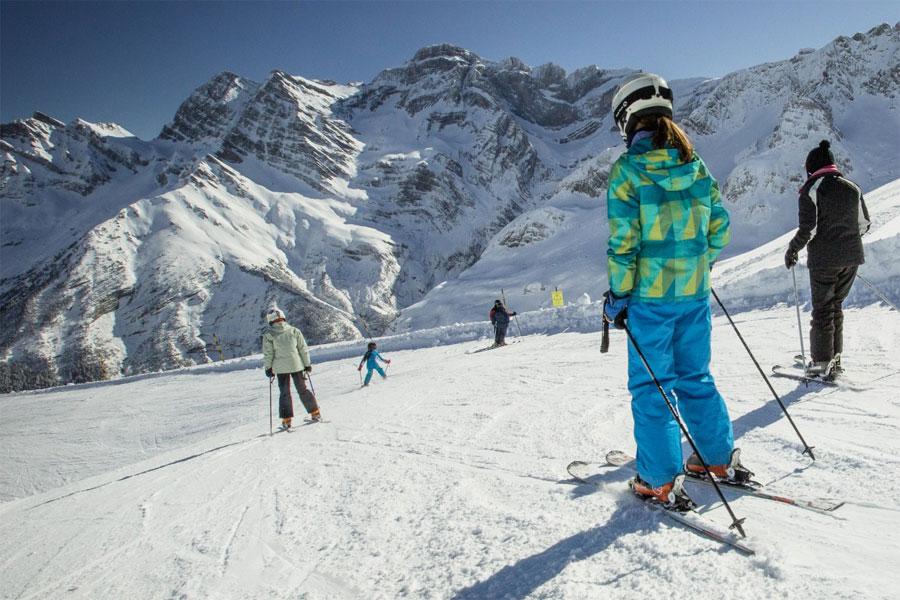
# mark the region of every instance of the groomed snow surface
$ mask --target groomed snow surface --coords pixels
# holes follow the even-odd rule
[[[327,422],[269,436],[268,384],[255,358],[220,365],[0,398],[0,495],[0,597],[18,599],[371,598],[895,598],[900,551],[900,315],[874,304],[846,311],[845,383],[836,388],[808,387],[787,379],[771,379],[819,459],[812,463],[725,319],[714,319],[714,373],[728,404],[745,461],[774,494],[842,499],[848,503],[830,516],[729,493],[758,554],[750,558],[705,539],[646,509],[626,491],[626,472],[611,470],[599,488],[572,483],[564,469],[571,460],[601,460],[608,449],[634,450],[626,377],[625,338],[614,331],[610,354],[600,355],[600,333],[585,331],[527,335],[506,348],[474,354],[465,352],[489,344],[486,339],[395,352],[386,340],[379,347],[392,362],[387,380],[359,389],[358,355],[315,364],[313,381]],[[783,306],[735,315],[739,326],[766,369],[774,362],[789,362],[799,346],[793,307]],[[690,488],[708,519],[727,526],[728,515],[710,490]]]

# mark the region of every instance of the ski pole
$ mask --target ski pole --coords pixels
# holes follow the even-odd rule
[[[635,349],[643,365],[652,379],[667,406],[693,451],[700,461],[709,480],[712,484],[726,509],[732,519],[729,529],[736,529],[744,539],[746,535],[741,524],[746,520],[737,518],[710,470],[707,463],[701,454],[674,406],[645,358],[628,326],[623,323],[623,327],[632,345]]]
[[[793,266],[791,269],[793,280],[796,310],[801,349],[801,355],[805,369],[807,364],[805,356],[805,351],[802,328],[801,318],[800,314],[799,295],[798,287],[795,268]]]
[[[857,273],[856,277],[862,281],[874,291],[878,297],[896,312],[900,312],[896,305],[889,301],[885,295],[873,284],[866,278],[861,275]]]
[[[774,389],[768,378],[753,354],[724,305],[712,287],[711,292],[727,318],[747,352],[775,398],[789,422],[798,436],[804,447],[803,454],[808,454],[814,461],[813,447],[808,445],[793,420],[779,396]]]
[[[306,372],[306,377],[308,381],[310,386],[310,390],[312,393],[315,398],[315,391],[313,383],[311,376],[311,372]]]
[[[273,435],[273,420],[272,397],[272,388],[274,377],[270,377],[269,380],[269,404],[270,436]]]
[[[514,315],[513,317],[516,323],[519,338],[523,336],[522,335],[517,316],[518,315]],[[501,298],[502,296],[504,306],[508,308],[503,288],[501,288]]]

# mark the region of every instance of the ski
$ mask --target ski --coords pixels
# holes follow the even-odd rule
[[[672,520],[703,536],[733,548],[746,555],[754,555],[756,551],[737,536],[729,531],[723,529],[710,522],[694,510],[679,512],[667,509],[660,504],[650,501],[643,501],[629,491],[629,495],[649,509],[664,514]],[[590,475],[598,473],[594,465],[581,461],[573,461],[567,467],[567,471],[572,478],[584,484],[599,486],[596,482],[590,480]],[[617,466],[610,463],[605,466]]]
[[[465,353],[468,354],[474,354],[486,351],[492,350],[498,348],[498,346],[491,345],[491,346],[481,348],[473,350],[466,351]]]
[[[814,383],[829,387],[838,387],[839,385],[837,381],[824,379],[817,377],[808,376],[796,370],[789,367],[784,367],[780,365],[774,365],[772,368],[772,375],[778,377],[786,378],[807,383]]]
[[[744,484],[739,484],[716,479],[716,483],[722,488],[732,490],[741,494],[786,504],[800,508],[826,514],[831,513],[846,504],[842,501],[837,501],[829,499],[811,499],[793,498],[785,496],[770,494],[762,490],[764,484],[754,481]],[[613,451],[607,454],[607,464],[623,467],[635,472],[634,457],[619,451]],[[707,477],[684,471],[688,481],[712,487],[712,483]]]
[[[505,347],[519,342],[521,340],[514,340],[499,346],[497,345],[493,345],[473,350],[466,351],[465,354],[473,354]]]

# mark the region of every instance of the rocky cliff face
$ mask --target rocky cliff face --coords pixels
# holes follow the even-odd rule
[[[0,314],[0,389],[97,379],[212,360],[257,352],[264,310],[275,301],[314,343],[473,318],[473,307],[497,288],[533,290],[564,284],[569,293],[596,293],[602,279],[606,176],[622,146],[609,115],[610,96],[628,71],[589,67],[570,73],[553,64],[532,68],[514,58],[490,62],[461,47],[442,45],[423,48],[406,64],[383,72],[367,85],[345,86],[274,72],[261,84],[224,72],[194,91],[155,141],[139,141],[118,125],[76,121],[67,125],[43,114],[2,126]],[[754,245],[794,226],[794,196],[806,151],[822,137],[832,138],[841,166],[865,188],[899,177],[897,161],[900,28],[885,26],[776,63],[758,66],[717,79],[674,82],[677,113],[723,186],[743,245]],[[519,308],[533,307],[523,296]]]

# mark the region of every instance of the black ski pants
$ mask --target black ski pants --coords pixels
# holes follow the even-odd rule
[[[508,324],[503,325],[495,325],[495,345],[505,344],[505,338]]]
[[[813,310],[811,323],[810,340],[812,360],[816,362],[830,361],[837,354],[842,352],[843,345],[842,341],[843,321],[842,303],[849,293],[856,276],[858,266],[839,268],[824,268],[810,269],[810,278]]]
[[[277,376],[280,394],[279,399],[279,418],[284,419],[294,417],[292,399],[290,385],[292,380],[307,413],[311,413],[318,408],[316,400],[311,391],[307,388],[305,376],[302,371],[290,373],[279,373]]]

